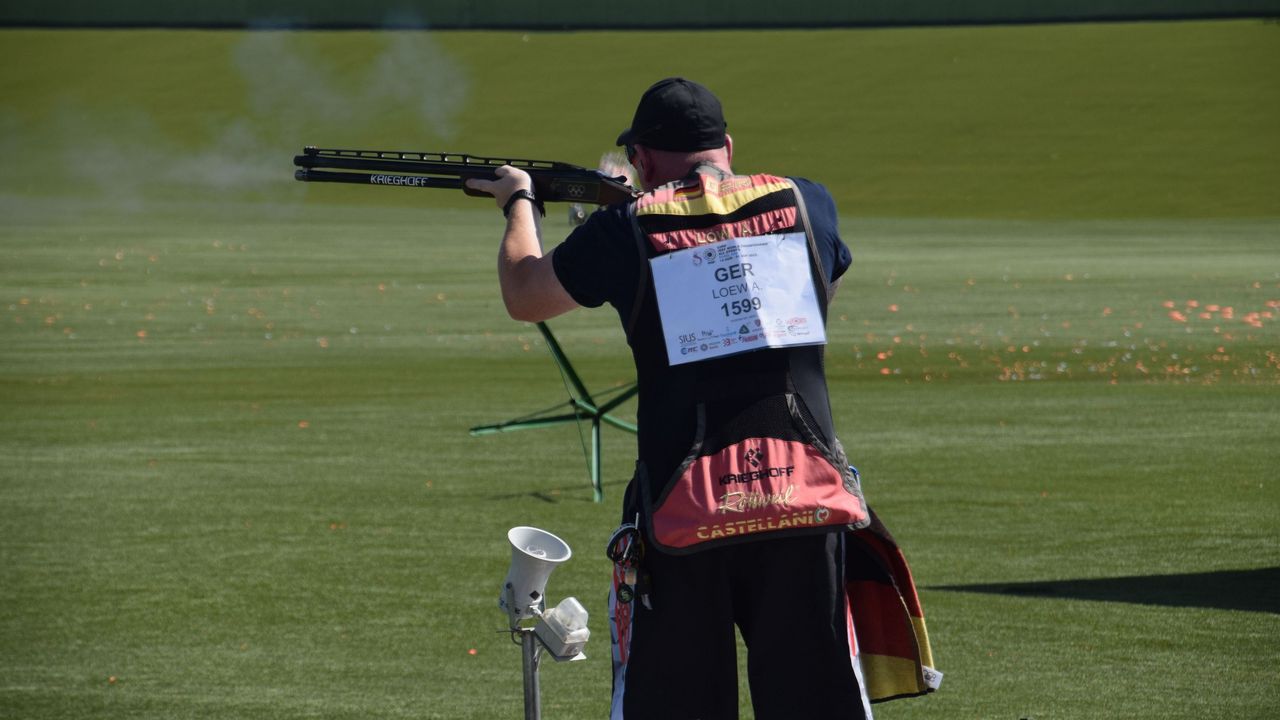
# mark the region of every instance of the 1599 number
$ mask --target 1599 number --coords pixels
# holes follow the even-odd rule
[[[761,299],[757,297],[753,297],[748,299],[737,300],[722,304],[721,308],[726,317],[732,317],[750,313],[761,309],[762,305]]]

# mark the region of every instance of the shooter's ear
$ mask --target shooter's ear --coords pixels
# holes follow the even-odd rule
[[[634,155],[630,161],[632,166],[637,172],[637,177],[642,189],[650,189],[656,186],[653,178],[654,164],[650,160],[647,147],[636,145]]]
[[[732,166],[733,152],[733,143],[731,135],[726,132],[725,139],[725,150],[728,162]]]

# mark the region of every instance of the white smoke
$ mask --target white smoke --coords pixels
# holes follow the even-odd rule
[[[142,210],[146,205],[147,186],[155,183],[160,175],[166,173],[174,154],[160,138],[161,134],[154,120],[141,110],[127,107],[100,110],[91,114],[80,110],[81,106],[68,101],[55,115],[54,135],[66,139],[59,143],[63,164],[74,181],[86,182],[97,188],[104,199],[114,208],[132,212]]]
[[[611,150],[602,154],[599,164],[599,168],[607,177],[624,177],[626,183],[634,187],[639,187],[635,175],[635,169],[629,162],[625,153],[619,150]]]
[[[390,111],[414,113],[426,132],[448,141],[456,135],[456,120],[469,95],[465,69],[444,50],[430,33],[414,31],[384,31],[376,35],[382,47],[371,58],[343,57],[344,63],[365,67],[354,74],[328,57],[306,50],[296,34],[284,32],[250,32],[234,51],[234,62],[248,86],[250,106],[260,124],[295,136],[318,124],[343,126],[371,124]]]
[[[390,38],[387,46],[373,64],[372,73],[368,83],[369,102],[375,106],[390,104],[395,107],[416,108],[421,120],[434,135],[451,142],[456,136],[456,118],[463,108],[468,94],[463,69],[425,33],[396,32],[387,34]]]
[[[228,99],[228,115],[210,119],[197,138],[166,135],[165,124],[129,102],[129,89],[121,87],[119,106],[91,105],[71,89],[63,96],[49,126],[35,130],[9,111],[2,114],[5,147],[31,146],[22,136],[53,138],[53,156],[63,159],[53,169],[40,166],[51,154],[24,152],[17,157],[45,175],[64,174],[60,180],[89,184],[103,201],[123,210],[140,210],[159,197],[180,197],[203,201],[247,197],[274,202],[297,201],[305,188],[292,180],[291,158],[306,144],[327,144],[333,136],[368,138],[367,147],[381,148],[385,118],[394,117],[402,124],[406,113],[427,142],[446,142],[454,139],[469,93],[465,69],[426,31],[386,31],[364,36],[369,42],[319,42],[324,36],[283,31],[246,31],[226,55],[225,71],[242,82],[244,97]],[[0,196],[20,195],[23,191],[22,171],[10,167],[0,174]],[[340,57],[332,54],[335,47],[347,48]]]
[[[262,130],[272,129],[285,132],[302,130],[310,118],[322,118],[337,124],[349,123],[354,117],[356,98],[348,98],[346,90],[337,80],[338,71],[331,59],[317,53],[307,54],[293,33],[278,31],[247,31],[231,53],[232,66],[245,83],[250,117],[258,121]]]

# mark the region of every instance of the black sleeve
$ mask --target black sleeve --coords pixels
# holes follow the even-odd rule
[[[824,186],[802,178],[792,178],[803,195],[823,265],[827,270],[832,282],[838,279],[845,273],[852,263],[851,252],[839,235],[838,213],[833,199]]]
[[[637,280],[637,256],[626,205],[613,205],[597,211],[588,217],[586,223],[575,229],[552,253],[553,268],[559,281],[575,302],[585,307],[598,307],[607,302],[616,307],[623,300],[629,301],[634,294]]]

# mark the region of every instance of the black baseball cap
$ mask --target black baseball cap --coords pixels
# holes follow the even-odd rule
[[[660,150],[691,152],[724,147],[726,124],[719,99],[705,86],[680,77],[673,77],[656,82],[641,97],[630,128],[620,134],[616,142],[619,146],[640,144]]]

